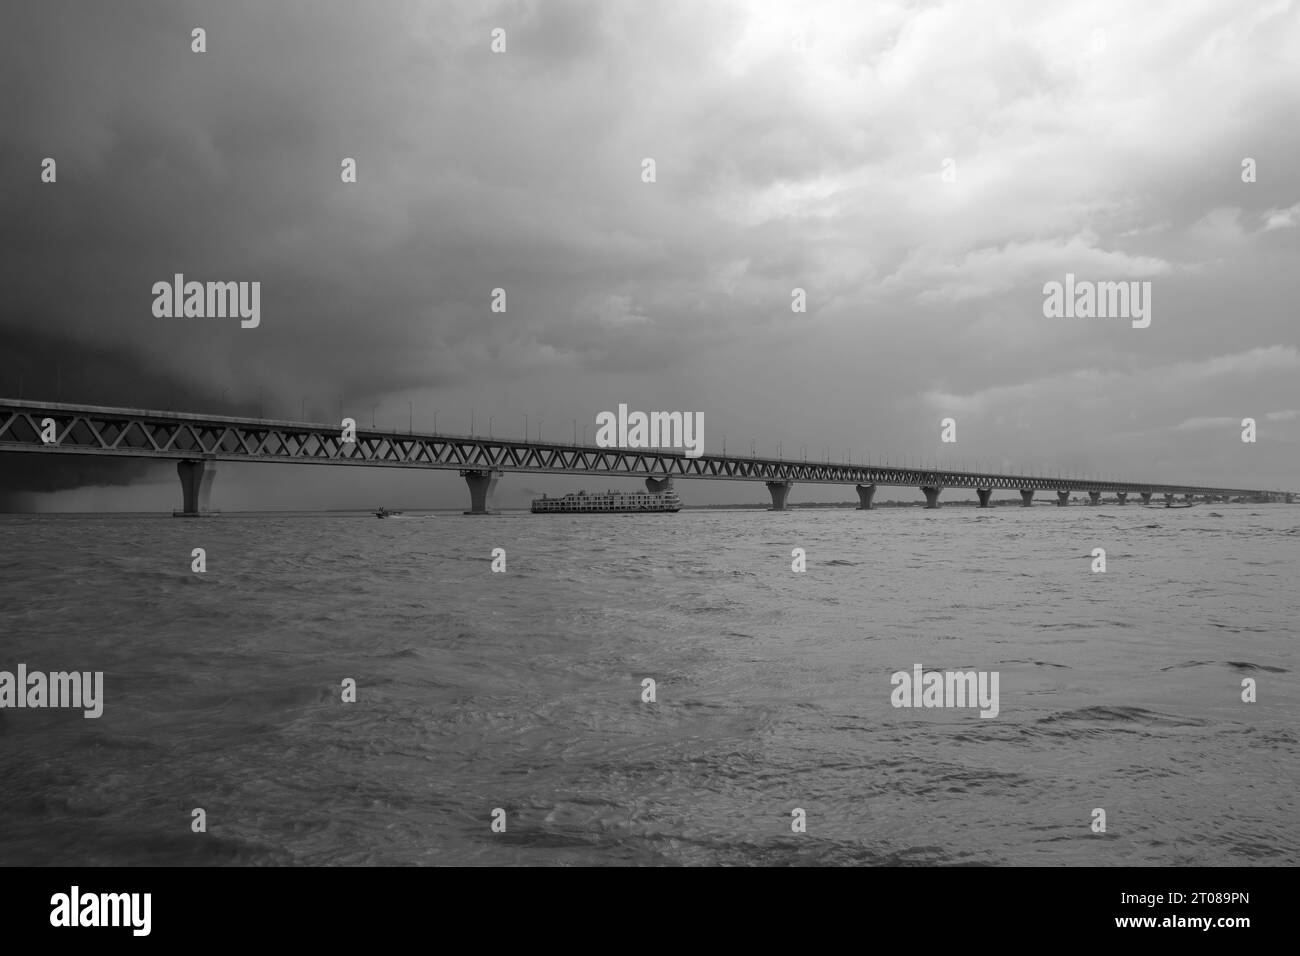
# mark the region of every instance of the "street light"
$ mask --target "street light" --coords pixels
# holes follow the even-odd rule
[[[526,413],[524,416],[525,420],[525,432],[524,439],[527,443],[529,435],[528,416]]]
[[[538,440],[539,444],[542,441],[541,432],[542,425],[544,424],[544,421],[539,419],[538,436]]]
[[[573,443],[576,447],[577,441],[577,424],[576,419],[571,419],[573,426]]]
[[[437,432],[437,418],[439,410],[435,410],[433,414],[433,430],[436,435]]]
[[[492,439],[492,425],[494,420],[494,416],[489,416],[489,438]]]
[[[408,434],[413,434],[413,403],[408,400]]]
[[[372,405],[372,428],[376,428],[375,421],[375,411],[381,403],[376,403]]]

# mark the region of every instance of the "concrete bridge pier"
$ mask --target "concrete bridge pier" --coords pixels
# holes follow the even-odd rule
[[[672,487],[672,478],[669,476],[661,479],[657,479],[648,477],[645,480],[645,486],[650,493],[656,494]]]
[[[1140,494],[1144,505],[1148,505],[1152,497],[1152,492],[1141,492]]]
[[[1099,505],[1100,503],[1102,493],[1099,491],[1090,491],[1089,494],[1090,500],[1090,504],[1094,506]]]
[[[1117,495],[1118,504],[1122,506],[1126,505],[1127,497],[1128,493],[1124,492],[1118,492]]]
[[[856,487],[860,500],[860,504],[858,510],[872,510],[872,503],[877,486],[875,484],[869,485],[858,484]]]
[[[765,483],[772,499],[772,506],[770,510],[775,511],[782,511],[786,510],[786,501],[792,485],[791,481],[769,481]]]
[[[1057,491],[1057,505],[1062,507],[1068,505],[1071,492],[1069,490]]]
[[[1194,502],[1194,495],[1190,493],[1184,495],[1184,500],[1187,502]]]
[[[925,507],[928,509],[937,509],[939,506],[939,495],[942,489],[941,486],[922,486],[920,490],[922,491],[925,497],[926,503]]]
[[[1022,497],[1022,507],[1031,507],[1032,505],[1034,494],[1034,489],[1020,489],[1020,493]]]
[[[173,511],[173,516],[192,517],[211,513],[209,506],[211,486],[215,476],[215,467],[210,460],[182,460],[177,462],[177,470],[181,482],[183,498],[183,511]]]
[[[490,509],[492,495],[502,472],[493,470],[462,470],[458,473],[466,479],[471,498],[471,510],[463,513],[469,515],[481,515],[493,513]]]
[[[1176,496],[1172,493],[1165,493],[1164,496],[1165,506],[1170,507]]]
[[[990,501],[992,490],[991,488],[985,489],[976,488],[980,508],[988,508],[990,505]]]
[[[1288,492],[1285,496],[1285,503],[1289,504],[1293,503],[1293,494]]]

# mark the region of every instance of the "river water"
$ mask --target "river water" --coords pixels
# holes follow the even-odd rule
[[[378,521],[367,515],[227,515],[197,521],[142,515],[0,516],[0,669],[104,671],[103,717],[56,709],[0,709],[0,864],[1292,864],[1300,863],[1296,588],[1300,569],[1300,507],[1220,504],[1170,510],[1134,506],[699,512],[638,516],[501,514]],[[914,667],[999,673],[1000,712],[990,719],[969,708],[893,708],[891,675]],[[206,550],[206,573],[191,571],[193,548]],[[806,550],[806,572],[792,572],[792,548]],[[1242,702],[1243,678],[1256,681],[1257,703]],[[344,678],[357,681],[356,703],[341,700]],[[205,810],[207,833],[192,832],[193,809]],[[492,549],[505,549],[506,571],[492,572]],[[792,832],[793,809],[805,810],[806,833]],[[1092,571],[1096,547],[1106,549],[1106,572]],[[642,702],[643,679],[655,680],[655,702]],[[504,809],[505,832],[492,832],[493,809]],[[1106,832],[1093,832],[1095,808],[1106,811]]]

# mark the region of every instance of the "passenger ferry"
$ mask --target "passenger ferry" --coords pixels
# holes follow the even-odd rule
[[[624,513],[677,512],[683,507],[675,490],[669,488],[661,492],[630,492],[610,491],[600,494],[591,494],[581,491],[554,498],[545,496],[532,500],[532,513]]]

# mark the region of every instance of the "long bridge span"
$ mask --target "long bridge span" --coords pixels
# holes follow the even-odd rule
[[[472,514],[490,514],[492,492],[503,473],[588,474],[644,478],[650,491],[659,490],[674,478],[763,481],[770,492],[773,510],[784,510],[793,483],[855,484],[862,509],[870,509],[879,485],[919,487],[928,508],[937,508],[944,489],[974,489],[981,507],[988,507],[994,490],[1019,490],[1024,507],[1031,505],[1036,491],[1055,492],[1057,505],[1067,505],[1073,492],[1087,492],[1093,505],[1105,494],[1114,494],[1121,506],[1134,494],[1147,503],[1157,494],[1169,505],[1175,497],[1293,502],[1294,492],[976,472],[706,454],[693,459],[675,450],[605,448],[592,445],[416,433],[357,427],[354,441],[345,441],[341,425],[205,415],[178,412],[0,399],[0,451],[176,460],[184,504],[180,516],[207,513],[217,461],[246,461],[457,470],[468,484]]]

